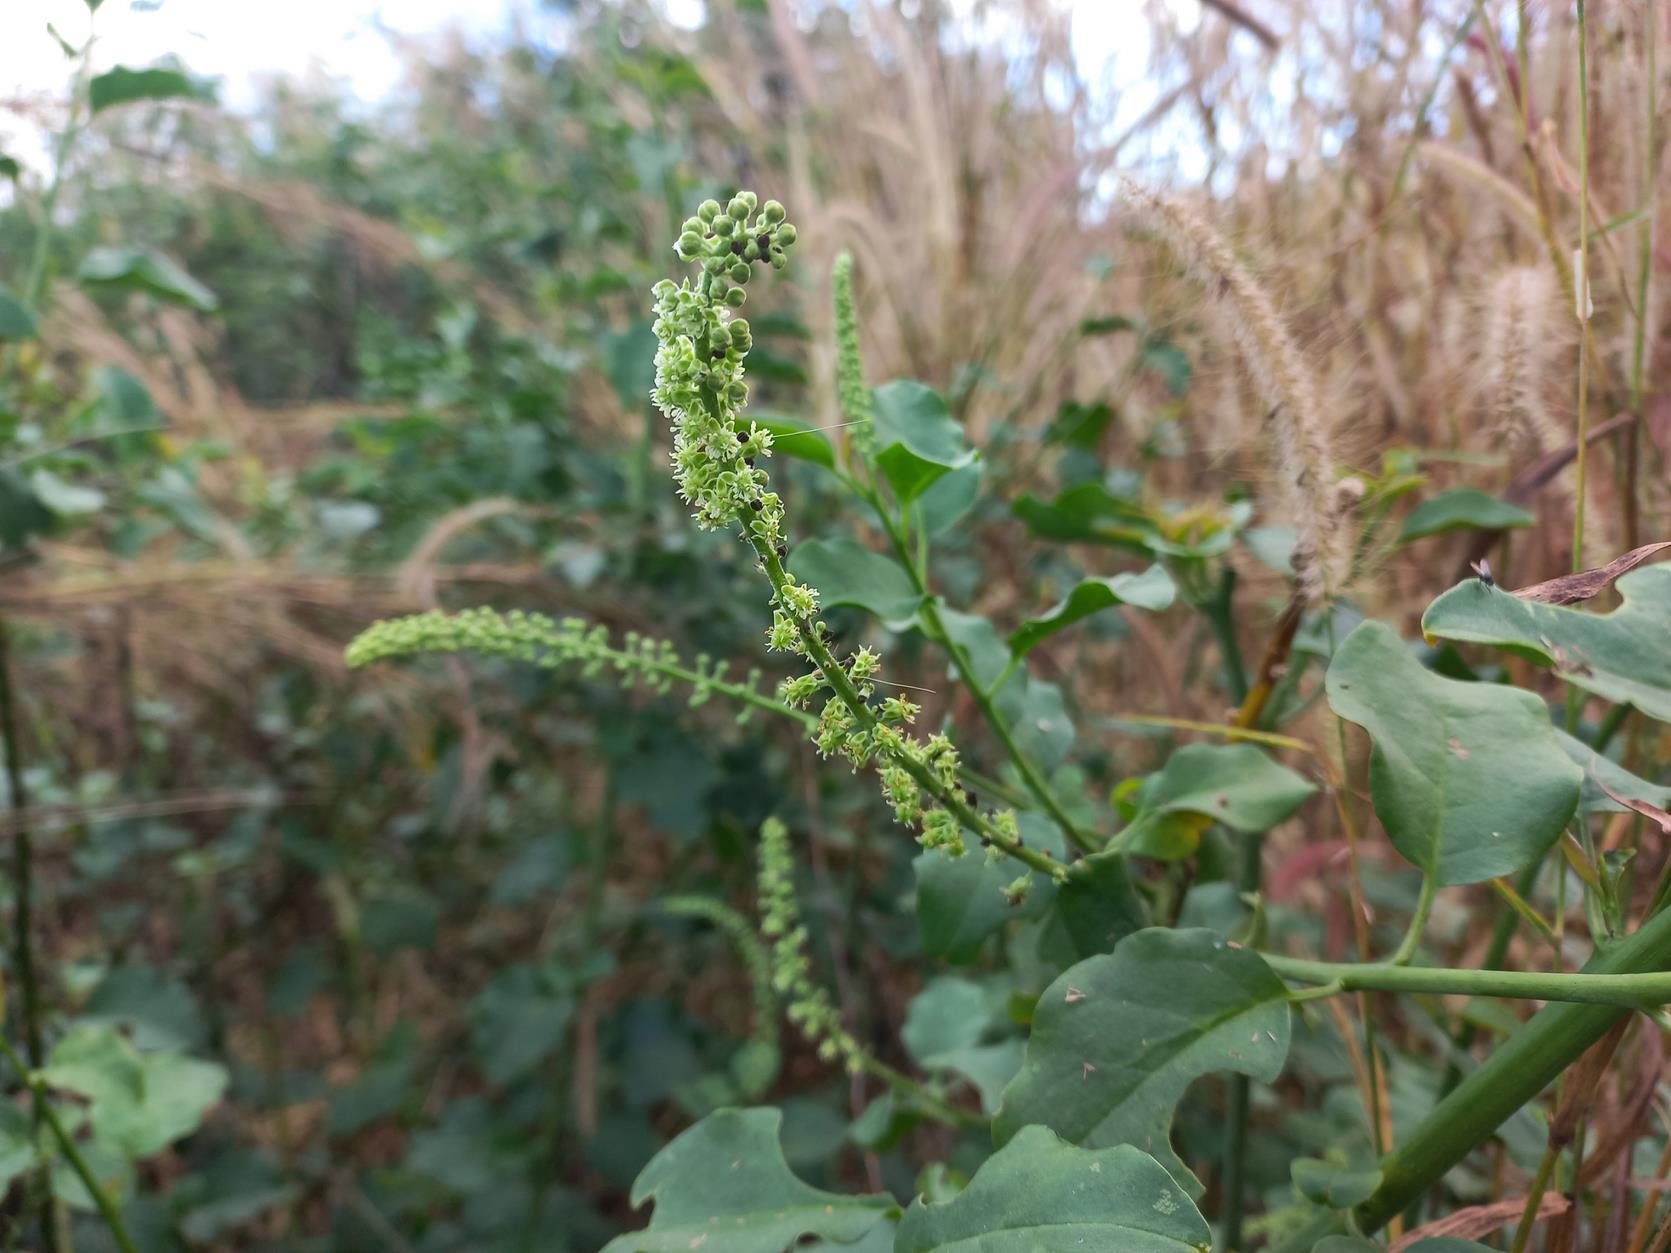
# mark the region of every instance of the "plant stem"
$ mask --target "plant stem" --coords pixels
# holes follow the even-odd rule
[[[50,1103],[45,1083],[25,1063],[5,1037],[0,1034],[0,1052],[30,1090],[37,1109],[59,1143],[62,1151],[94,1202],[121,1253],[138,1253],[126,1229],[119,1211],[86,1161]]]
[[[1024,846],[1006,836],[955,792],[947,787],[922,763],[902,755],[892,759],[966,828],[975,831],[1002,851],[1036,871],[1059,879],[1074,872],[1045,852]],[[878,724],[878,718],[811,625],[797,622],[797,632],[809,659],[817,666],[843,703],[864,728],[872,731]],[[751,535],[748,540],[755,550],[776,594],[781,598],[787,586],[785,570],[775,551]]]
[[[1381,1161],[1383,1184],[1356,1212],[1363,1231],[1374,1231],[1445,1173],[1516,1111],[1534,1098],[1629,1011],[1614,1004],[1556,1004],[1545,1007],[1496,1050],[1421,1122],[1401,1147]],[[1646,921],[1636,932],[1595,954],[1582,973],[1555,977],[1567,983],[1597,978],[1646,977],[1662,982],[1665,991],[1671,991],[1671,978],[1663,972],[1671,962],[1671,913],[1662,913]],[[1474,977],[1517,978],[1513,973],[1464,972]],[[1546,983],[1549,976],[1531,976]],[[1401,970],[1403,976],[1421,972]]]
[[[15,902],[13,947],[15,968],[21,985],[25,1044],[30,1066],[40,1066],[43,1055],[38,978],[34,960],[32,936],[33,918],[32,835],[28,828],[20,823],[13,838],[12,879]],[[21,764],[21,750],[14,688],[11,676],[11,636],[9,624],[0,616],[0,749],[4,750],[9,805],[15,814],[30,807]]]
[[[1414,957],[1436,896],[1437,882],[1432,875],[1424,875],[1416,907],[1407,931],[1390,961],[1392,966],[1407,966]]]
[[[1645,384],[1645,365],[1653,265],[1653,239],[1657,208],[1658,137],[1657,132],[1657,29],[1659,17],[1654,5],[1644,10],[1645,42],[1645,104],[1646,118],[1643,221],[1639,226],[1639,270],[1629,407],[1637,419],[1625,436],[1624,515],[1626,551],[1636,548],[1640,542],[1638,487]]]
[[[1235,627],[1233,608],[1233,597],[1236,580],[1235,570],[1226,564],[1223,569],[1214,596],[1200,605],[1201,612],[1207,619],[1219,647],[1224,678],[1231,700],[1239,706],[1248,699],[1249,685]]]
[[[1671,971],[1616,973],[1553,973],[1418,967],[1388,963],[1335,963],[1262,954],[1273,971],[1285,978],[1309,984],[1339,984],[1342,991],[1376,991],[1525,999],[1637,1009],[1671,1002]]]
[[[1103,845],[1094,835],[1084,830],[1068,814],[1030,757],[1020,748],[1007,721],[993,699],[1017,667],[1013,660],[988,691],[975,676],[967,650],[952,639],[932,597],[920,562],[912,556],[907,539],[874,488],[861,492],[876,514],[919,595],[926,597],[919,616],[926,633],[949,657],[958,670],[977,707],[1018,772],[1026,787],[1074,845],[1084,852],[1097,852]]]
[[[1577,446],[1572,567],[1574,571],[1582,571],[1586,495],[1588,414],[1590,286],[1588,259],[1588,214],[1590,187],[1586,13],[1584,0],[1577,0],[1578,94],[1580,177],[1578,245],[1574,301],[1579,325],[1577,398]],[[1526,90],[1528,85],[1524,80],[1521,89]]]
[[[1251,1086],[1248,1075],[1237,1073],[1231,1077],[1227,1094],[1226,1125],[1223,1153],[1223,1205],[1216,1248],[1222,1253],[1233,1253],[1241,1247],[1245,1191],[1247,1132]],[[1263,834],[1247,833],[1241,837],[1237,884],[1242,893],[1256,893],[1261,889]]]

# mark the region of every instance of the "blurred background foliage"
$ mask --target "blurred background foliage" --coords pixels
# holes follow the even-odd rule
[[[173,1048],[217,1066],[224,1092],[191,1134],[137,1166],[125,1208],[146,1249],[591,1250],[631,1223],[629,1181],[659,1145],[715,1106],[767,1098],[784,1106],[787,1159],[808,1180],[910,1190],[920,1161],[980,1151],[942,1128],[896,1126],[866,1090],[775,1030],[726,927],[663,903],[669,893],[709,897],[751,916],[752,833],[774,811],[811,836],[806,908],[848,1022],[893,1058],[925,969],[960,963],[934,995],[990,1005],[986,1045],[1016,1047],[1013,1018],[1058,968],[1004,944],[1002,911],[951,937],[914,919],[912,854],[867,784],[820,765],[798,732],[596,676],[459,660],[349,675],[341,646],[376,616],[485,602],[583,617],[748,668],[762,663],[760,590],[735,540],[692,530],[666,475],[667,439],[650,408],[649,291],[687,207],[742,184],[788,203],[804,243],[792,280],[751,300],[757,409],[836,425],[829,262],[854,252],[872,382],[913,377],[934,387],[985,457],[934,543],[940,593],[1003,624],[1039,612],[1079,578],[1166,560],[1197,603],[1242,585],[1239,631],[1254,650],[1283,603],[1284,518],[1261,511],[1260,412],[1217,311],[1108,217],[1110,171],[1173,179],[1179,152],[1274,288],[1314,360],[1371,507],[1390,519],[1446,486],[1502,491],[1541,453],[1495,442],[1472,364],[1489,277],[1538,243],[1486,180],[1520,160],[1464,3],[1149,7],[1154,104],[1121,130],[1107,84],[1088,78],[1057,8],[1024,0],[967,7],[721,0],[697,29],[674,28],[643,0],[579,1],[562,46],[413,45],[405,88],[378,107],[280,81],[253,121],[192,100],[138,100],[85,119],[52,206],[48,170],[15,169],[0,208],[0,284],[39,321],[0,355],[0,641],[18,723],[6,835],[32,838],[35,946],[54,1035],[119,1023],[139,1049]],[[1174,734],[1126,715],[1220,720],[1230,703],[1202,620],[1107,616],[1033,654],[1080,736],[1068,778],[1086,804],[1160,761]],[[1454,528],[1399,537],[1391,524],[1373,541],[1365,608],[1416,610],[1463,569],[1470,542]],[[809,536],[853,532],[817,465],[788,462],[779,482]],[[1278,874],[1277,887],[1339,940],[1348,926],[1313,858]],[[1593,178],[1615,210],[1632,203],[1625,141],[1598,129]],[[933,690],[944,667],[908,632],[884,636],[893,672]],[[1559,524],[1511,556],[1520,582],[1563,569]],[[1533,49],[1557,167],[1571,91]],[[1255,1185],[1285,1192],[1288,1159],[1321,1131],[1295,1119]],[[1602,474],[1597,516],[1610,552],[1635,542]],[[1311,1081],[1350,1087],[1327,1044],[1309,1040]],[[1304,637],[1284,694],[1288,713],[1313,696]],[[1624,379],[1627,332],[1600,315],[1605,358]],[[49,134],[67,129],[63,104],[14,103]],[[99,1225],[75,1211],[75,1247],[107,1248]],[[1668,438],[1661,415],[1641,438],[1655,466]],[[835,612],[838,629],[883,635],[855,611]],[[1558,515],[1571,501],[1542,491],[1527,506]],[[1214,1134],[1185,1110],[1179,1139]],[[1664,476],[1642,475],[1663,519]]]

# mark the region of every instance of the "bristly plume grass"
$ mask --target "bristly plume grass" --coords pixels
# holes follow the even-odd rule
[[[1292,565],[1312,601],[1328,599],[1344,589],[1350,545],[1343,496],[1335,490],[1336,466],[1330,429],[1324,417],[1311,370],[1276,309],[1273,299],[1210,224],[1185,202],[1122,179],[1124,199],[1142,221],[1165,239],[1194,279],[1223,300],[1238,347],[1266,402],[1278,469],[1297,532]]]

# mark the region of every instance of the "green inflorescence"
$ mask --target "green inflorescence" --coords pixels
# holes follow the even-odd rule
[[[352,642],[345,655],[349,665],[357,668],[397,658],[436,653],[472,652],[528,663],[550,670],[573,664],[587,678],[611,671],[625,688],[639,686],[664,695],[678,683],[691,686],[690,705],[699,706],[718,693],[741,704],[739,721],[744,721],[755,707],[788,713],[778,700],[758,690],[761,672],[752,668],[742,682],[726,679],[727,663],[700,654],[691,666],[684,665],[671,643],[629,631],[615,648],[606,628],[575,617],[557,621],[545,615],[516,611],[506,614],[480,607],[451,615],[437,611],[374,623]]]
[[[787,827],[777,818],[769,818],[761,827],[759,845],[758,894],[762,932],[770,948],[773,988],[787,1003],[786,1017],[817,1049],[820,1059],[840,1063],[852,1074],[872,1067],[861,1045],[842,1024],[840,1013],[828,991],[815,980],[807,949],[808,935],[800,916],[793,880],[795,864]]]
[[[917,827],[923,847],[963,854],[967,826],[1002,849],[1026,857],[1029,867],[1060,875],[1065,868],[1007,838],[1007,827],[979,814],[958,783],[959,753],[943,733],[921,741],[907,731],[921,709],[899,695],[876,700],[880,658],[866,647],[837,660],[829,648],[827,627],[818,617],[819,593],[783,569],[783,505],[757,461],[771,453],[770,435],[742,419],[748,396],[744,365],[751,342],[745,324],[733,316],[755,263],[767,260],[781,269],[795,234],[776,201],[768,201],[756,217],[757,197],[741,191],[725,208],[709,200],[685,224],[674,249],[682,259],[699,262],[702,273],[679,284],[664,279],[654,287],[658,345],[653,399],[672,425],[674,442],[673,462],[681,493],[694,506],[697,525],[711,529],[738,522],[774,586],[768,646],[812,662],[813,669],[782,684],[781,699],[799,709],[822,701],[812,739],[823,757],[843,756],[855,769],[874,764],[898,822]],[[869,407],[857,354],[856,324],[847,316],[843,401]],[[837,280],[837,302],[852,313],[850,274]]]
[[[866,459],[873,457],[877,449],[872,395],[866,383],[861,354],[853,280],[853,260],[851,254],[843,252],[836,258],[832,272],[832,284],[837,350],[837,390],[840,409],[848,429],[848,439],[852,449]]]

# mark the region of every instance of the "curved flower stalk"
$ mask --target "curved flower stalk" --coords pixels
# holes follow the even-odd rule
[[[529,663],[548,670],[577,664],[586,678],[611,670],[627,689],[640,684],[659,694],[667,694],[676,682],[691,686],[690,705],[699,707],[717,693],[740,704],[738,723],[746,722],[755,709],[791,716],[810,726],[812,717],[757,689],[762,672],[752,668],[741,683],[725,678],[728,663],[699,655],[692,668],[683,664],[670,642],[627,633],[623,649],[612,646],[607,628],[572,617],[558,622],[544,615],[514,611],[507,614],[482,607],[453,614],[436,611],[374,623],[349,645],[345,661],[357,669],[385,660],[434,653],[474,652]]]
[[[804,709],[823,698],[812,738],[822,755],[845,757],[853,767],[874,766],[898,822],[918,828],[922,846],[958,855],[965,851],[964,830],[975,831],[984,843],[1058,879],[1068,874],[1062,862],[1022,844],[1013,811],[979,812],[959,783],[959,752],[943,733],[921,740],[908,732],[921,707],[901,695],[877,699],[880,659],[864,646],[838,661],[829,648],[827,627],[819,618],[819,593],[784,570],[784,508],[760,462],[772,452],[771,434],[742,417],[749,396],[743,363],[752,344],[747,322],[733,313],[746,301],[744,289],[759,261],[781,270],[796,237],[781,205],[742,191],[724,207],[709,199],[683,225],[675,250],[682,259],[699,263],[701,273],[680,283],[664,280],[655,285],[656,382],[651,396],[672,425],[674,475],[699,527],[710,530],[738,524],[772,586],[773,623],[767,632],[768,647],[804,658],[813,668],[783,685],[785,703]]]

